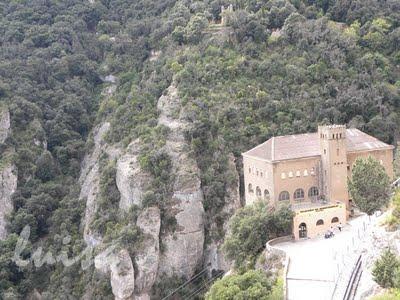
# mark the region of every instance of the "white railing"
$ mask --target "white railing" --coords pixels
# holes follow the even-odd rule
[[[268,253],[277,254],[282,256],[285,258],[284,262],[283,275],[282,273],[283,279],[283,287],[284,299],[287,300],[288,298],[288,293],[287,278],[289,267],[290,262],[290,258],[284,250],[275,247],[275,245],[293,240],[293,236],[282,236],[284,237],[279,237],[271,240],[266,243],[266,250]]]

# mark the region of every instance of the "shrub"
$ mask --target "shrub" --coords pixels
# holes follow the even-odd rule
[[[238,210],[231,220],[230,225],[230,235],[224,240],[223,249],[228,258],[235,261],[235,267],[245,269],[254,266],[257,256],[264,248],[266,242],[270,239],[280,236],[286,235],[290,233],[292,225],[292,219],[293,215],[289,207],[283,206],[278,209],[272,209],[263,202],[258,202],[251,206],[247,206]]]
[[[269,300],[275,298],[271,298],[271,294],[273,287],[273,281],[261,271],[257,270],[250,270],[243,274],[236,274],[225,277],[217,281],[206,295],[206,300],[233,299],[260,300]]]
[[[381,286],[385,288],[390,288],[394,287],[395,279],[395,274],[399,274],[398,270],[400,266],[400,261],[392,251],[388,249],[389,250],[385,250],[381,256],[375,263],[372,274],[376,282]]]

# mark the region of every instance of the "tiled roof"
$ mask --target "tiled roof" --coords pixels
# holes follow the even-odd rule
[[[270,161],[276,161],[312,157],[321,155],[320,150],[319,138],[317,133],[307,133],[305,134],[300,134],[274,137],[244,153],[244,155],[264,159]],[[393,146],[387,144],[357,129],[346,129],[347,152],[387,149],[393,148]]]

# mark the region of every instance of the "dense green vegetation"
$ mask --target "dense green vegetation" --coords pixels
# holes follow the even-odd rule
[[[398,257],[389,249],[384,251],[379,259],[375,263],[374,268],[372,273],[376,282],[381,286],[385,288],[391,288],[395,287],[400,288],[400,261]]]
[[[206,299],[210,300],[225,299],[257,299],[274,300],[283,299],[283,281],[279,274],[267,273],[263,270],[255,269],[257,260],[260,262],[265,261],[265,254],[264,250],[266,241],[282,236],[289,235],[292,229],[293,213],[289,207],[285,205],[276,208],[272,208],[264,202],[258,201],[252,205],[239,209],[231,219],[229,223],[229,233],[226,237],[222,248],[225,253],[227,258],[234,262],[233,269],[233,274],[228,275],[216,281],[211,287],[209,291],[206,295]]]
[[[157,125],[157,100],[172,82],[178,89],[187,119],[193,126],[186,134],[201,172],[201,181],[205,199],[207,241],[223,239],[223,224],[228,216],[223,212],[227,190],[235,178],[228,170],[229,156],[233,152],[240,172],[240,153],[274,135],[311,131],[320,123],[344,123],[357,127],[390,143],[397,140],[399,125],[400,8],[398,1],[356,0],[347,1],[275,0],[266,1],[246,0],[233,0],[235,13],[228,16],[228,28],[219,27],[221,5],[232,3],[224,0],[195,1],[179,0],[132,1],[120,0],[79,1],[35,0],[0,1],[0,105],[10,107],[13,133],[0,148],[1,159],[14,161],[18,169],[18,191],[13,195],[14,212],[10,218],[10,237],[0,243],[0,293],[12,299],[22,298],[35,288],[55,298],[69,295],[73,298],[80,298],[88,287],[92,287],[98,297],[107,299],[111,292],[108,284],[90,269],[84,272],[79,265],[68,268],[59,265],[20,269],[10,262],[18,234],[27,223],[31,226],[30,246],[55,251],[66,250],[72,257],[85,247],[82,235],[83,202],[79,200],[78,176],[83,155],[90,150],[89,132],[93,125],[106,119],[111,121],[111,129],[107,139],[109,143],[120,142],[125,145],[138,137],[142,143],[141,166],[151,174],[154,180],[146,198],[146,205],[158,205],[163,213],[163,232],[174,229],[174,218],[168,214],[168,204],[164,201],[170,192],[169,156],[157,151],[165,141],[166,130]],[[124,216],[116,216],[118,195],[115,189],[115,169],[112,162],[106,161],[101,169],[102,199],[95,226],[109,238],[119,237],[124,229]],[[114,73],[119,79],[117,90],[111,97],[103,97],[100,92],[104,85],[102,77]],[[140,240],[140,233],[133,227],[128,240]],[[64,245],[60,236],[71,235],[71,243]],[[161,51],[157,59],[150,60],[152,50]],[[138,211],[134,209],[130,213],[133,221]],[[260,251],[258,246],[250,251]]]
[[[207,300],[233,299],[242,300],[276,300],[283,299],[283,292],[281,283],[276,284],[274,281],[261,271],[250,270],[243,274],[236,274],[225,277],[217,281],[206,295]]]
[[[396,300],[400,298],[400,291],[395,289],[391,289],[391,290],[386,291],[382,294],[379,295],[372,298],[372,300]]]
[[[239,209],[230,221],[229,228],[229,234],[225,239],[223,249],[229,259],[235,262],[235,267],[241,271],[254,267],[257,258],[264,248],[266,241],[281,236],[290,235],[292,228],[293,213],[288,206],[282,206],[277,209],[273,209],[261,201],[249,206]]]
[[[377,210],[381,209],[389,203],[390,197],[390,180],[384,168],[377,160],[370,156],[366,159],[360,158],[356,159],[352,171],[352,178],[348,180],[349,191],[355,204],[361,211],[371,215]]]

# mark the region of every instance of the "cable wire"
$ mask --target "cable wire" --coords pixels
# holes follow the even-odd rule
[[[209,280],[199,288],[188,296],[183,299],[193,299],[193,297],[197,295],[209,284],[217,279],[219,279],[222,274],[223,276],[224,272],[225,271],[222,271],[218,273]]]
[[[173,295],[178,291],[187,285],[191,282],[196,279],[202,274],[206,271],[208,270],[208,266],[198,273],[193,277],[184,283],[169,294],[165,297],[161,299],[164,300],[166,300],[167,299]]]

